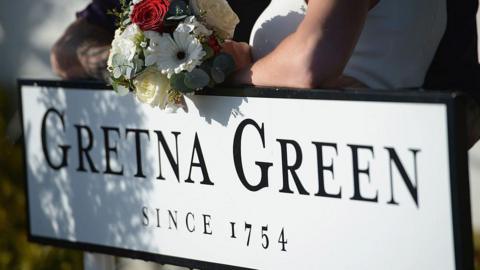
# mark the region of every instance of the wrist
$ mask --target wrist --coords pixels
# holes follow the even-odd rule
[[[252,73],[251,69],[252,65],[243,68],[236,71],[228,78],[227,82],[233,85],[254,85],[252,77]]]

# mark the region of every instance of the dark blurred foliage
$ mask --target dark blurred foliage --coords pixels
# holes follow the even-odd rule
[[[475,236],[474,235],[475,251],[475,268],[476,270],[480,270],[480,232],[477,232]]]
[[[15,270],[19,269],[24,270],[37,269],[35,270],[76,269],[83,269],[83,258],[81,252],[62,249],[39,245],[28,242],[27,237],[27,226],[23,171],[22,149],[20,142],[12,143],[11,139],[7,139],[7,127],[11,114],[10,112],[15,108],[6,92],[0,89],[0,270]]]

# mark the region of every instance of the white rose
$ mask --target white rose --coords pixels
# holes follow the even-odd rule
[[[112,47],[108,65],[112,65],[112,56],[116,54],[120,54],[126,59],[130,61],[133,59],[137,50],[137,44],[141,41],[142,37],[142,33],[136,24],[131,24],[122,31],[118,29],[115,33],[115,37],[112,43]]]
[[[218,33],[221,38],[228,39],[232,39],[236,26],[240,21],[236,13],[232,10],[230,6],[226,0],[190,0],[190,4],[194,11],[197,16],[201,16],[209,26],[211,26]]]
[[[157,70],[153,68],[150,68],[146,70],[133,80],[133,84],[135,89],[135,93],[137,98],[140,102],[148,104],[153,107],[158,106],[163,109],[165,108],[168,102],[168,91],[170,88],[170,83],[167,77]]]

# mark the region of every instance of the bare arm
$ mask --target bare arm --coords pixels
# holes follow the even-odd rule
[[[300,88],[312,88],[333,85],[340,77],[352,53],[363,27],[369,9],[378,0],[310,0],[306,16],[296,31],[281,42],[273,52],[249,66],[238,71],[234,79],[236,83],[259,85],[266,86],[270,85]]]

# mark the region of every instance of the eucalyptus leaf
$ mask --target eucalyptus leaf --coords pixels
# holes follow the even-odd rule
[[[223,71],[224,75],[227,75],[235,71],[235,66],[236,68],[235,62],[232,56],[228,54],[224,53],[221,53],[217,55],[213,61],[213,67],[216,68],[221,69],[219,70]]]
[[[219,68],[217,67],[213,67],[211,70],[211,75],[213,80],[218,84],[223,83],[225,80],[226,76],[224,72]]]
[[[181,73],[177,74],[173,74],[171,78],[170,79],[171,86],[173,89],[178,91],[182,93],[189,93],[194,91],[194,89],[192,89],[186,86],[184,80],[185,82],[185,78],[186,74],[184,73]]]
[[[210,80],[210,77],[204,70],[197,68],[195,69],[185,75],[184,82],[186,86],[192,89],[198,90],[202,89],[209,84]]]

